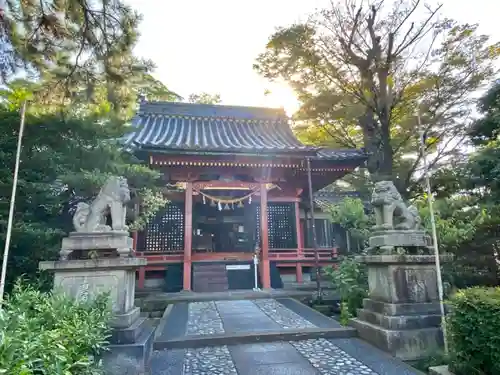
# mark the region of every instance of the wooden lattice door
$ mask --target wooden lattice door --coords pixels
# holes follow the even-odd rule
[[[145,229],[139,237],[139,250],[147,252],[178,252],[184,250],[184,208],[181,204],[169,203],[161,210],[157,214],[147,225]]]

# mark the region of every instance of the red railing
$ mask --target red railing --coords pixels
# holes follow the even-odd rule
[[[305,249],[269,249],[269,259],[279,261],[302,261],[311,262],[315,260],[315,250],[310,248]],[[136,255],[140,257],[146,257],[148,260],[148,269],[152,266],[165,264],[166,263],[175,263],[183,261],[183,250],[166,253],[157,253],[136,251]],[[319,248],[318,250],[319,261],[334,261],[338,258],[337,248]],[[205,254],[207,258],[214,258],[218,256],[228,256],[229,253],[205,252],[198,251],[192,255],[196,258],[202,258]],[[243,254],[247,255],[247,253],[239,253],[234,254],[244,255]]]
[[[269,259],[274,260],[289,260],[310,261],[314,261],[315,257],[315,250],[308,248],[306,249],[269,249]],[[337,252],[337,248],[320,248],[317,250],[320,261],[329,261],[336,260],[338,255]]]
[[[181,250],[175,252],[163,253],[157,254],[159,253],[146,252],[136,251],[136,256],[140,257],[144,257],[148,259],[147,269],[152,271],[157,270],[161,270],[165,269],[165,263],[175,263],[182,262],[184,258],[183,252],[185,251]]]

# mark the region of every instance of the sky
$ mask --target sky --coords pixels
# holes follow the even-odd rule
[[[138,56],[151,59],[157,66],[154,76],[160,80],[172,90],[185,97],[192,93],[208,92],[221,94],[223,104],[236,105],[283,107],[290,115],[299,107],[292,91],[285,85],[271,84],[257,74],[252,67],[256,57],[263,51],[269,37],[278,26],[285,26],[304,19],[317,8],[328,7],[330,0],[184,0],[180,1],[168,0],[124,0],[142,14],[144,18],[140,28],[141,37],[135,51]],[[461,22],[478,23],[480,32],[491,35],[495,41],[500,39],[500,27],[498,27],[498,14],[500,14],[500,2],[496,0],[441,0],[443,16],[455,19]],[[266,90],[271,90],[271,95],[265,95]],[[432,4],[434,0],[426,1]]]

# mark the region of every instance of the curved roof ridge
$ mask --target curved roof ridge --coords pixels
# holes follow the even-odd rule
[[[239,106],[216,104],[207,104],[179,102],[155,101],[141,101],[139,107],[138,114],[157,114],[200,117],[222,117],[246,120],[256,119],[273,120],[280,119],[288,122],[289,118],[283,108],[274,108],[247,106]]]

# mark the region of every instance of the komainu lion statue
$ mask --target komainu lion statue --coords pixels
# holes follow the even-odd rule
[[[97,196],[90,205],[82,202],[78,203],[73,219],[73,224],[75,228],[76,232],[89,232],[118,231],[128,231],[125,224],[126,216],[126,203],[130,201],[130,192],[126,178],[121,177],[110,177],[102,188]],[[112,227],[106,225],[106,217],[111,214]]]
[[[393,229],[404,230],[418,230],[420,227],[420,218],[416,207],[412,206],[407,206],[392,181],[378,181],[375,185],[372,195],[371,203],[374,208],[376,223],[375,230],[389,230]]]

